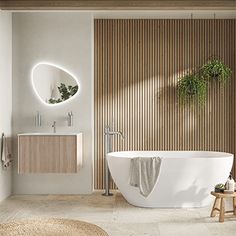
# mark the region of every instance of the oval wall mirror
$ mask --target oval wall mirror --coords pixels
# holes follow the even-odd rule
[[[48,105],[54,105],[62,103],[70,99],[75,96],[78,91],[79,87],[77,80],[73,75],[64,69],[58,66],[52,64],[46,63],[38,63],[32,70],[32,81],[33,87],[40,100]]]

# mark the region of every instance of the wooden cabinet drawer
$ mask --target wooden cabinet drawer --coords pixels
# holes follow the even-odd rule
[[[82,134],[76,135],[18,135],[18,172],[21,173],[76,173],[82,164]]]

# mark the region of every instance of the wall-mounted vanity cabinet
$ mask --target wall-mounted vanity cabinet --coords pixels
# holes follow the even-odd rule
[[[82,133],[76,134],[39,134],[18,134],[18,173],[22,174],[29,173],[77,173],[82,166]]]

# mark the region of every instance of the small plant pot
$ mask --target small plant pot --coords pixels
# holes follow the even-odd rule
[[[197,89],[193,86],[189,86],[189,88],[187,90],[188,95],[192,96],[197,94]]]
[[[192,96],[196,94],[196,91],[192,91],[190,90],[187,92],[189,96]]]
[[[221,189],[215,188],[215,192],[218,193],[224,193],[224,189]]]
[[[214,80],[218,80],[219,78],[219,74],[213,74],[212,77]]]
[[[203,78],[207,79],[205,80],[211,79],[215,81],[223,82],[230,78],[232,73],[231,69],[221,61],[217,59],[213,59],[211,60],[200,68],[200,72]]]

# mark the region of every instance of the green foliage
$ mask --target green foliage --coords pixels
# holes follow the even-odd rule
[[[62,102],[62,100],[60,99],[56,99],[50,98],[48,102],[51,104],[54,104]]]
[[[59,93],[60,91],[62,101],[64,101],[68,99],[74,95],[78,90],[78,86],[77,85],[73,87],[74,86],[69,85],[68,88],[65,84],[61,83],[62,84],[58,87]]]
[[[229,67],[227,67],[224,63],[217,59],[212,59],[207,63],[200,68],[196,73],[186,75],[181,78],[180,79],[178,83],[178,93],[180,100],[184,103],[189,102],[198,101],[198,103],[202,105],[205,101],[206,100],[207,86],[207,82],[213,79],[217,80],[220,82],[226,82],[230,77],[232,73],[232,72]]]
[[[202,105],[205,102],[207,89],[206,81],[203,80],[196,75],[194,74],[188,74],[180,78],[180,79],[177,86],[178,90],[178,94],[180,99],[182,103],[197,101],[198,101],[198,103]]]
[[[50,104],[54,104],[59,103],[65,101],[74,95],[78,90],[78,85],[74,86],[69,85],[69,86],[64,85],[66,84],[61,83],[59,87],[57,87],[60,93],[61,97],[62,98],[56,99],[50,98],[49,101]]]
[[[215,187],[215,189],[224,190],[225,189],[225,185],[221,183],[219,185],[218,183]]]
[[[212,79],[216,79],[220,81],[220,82],[224,82],[229,79],[232,73],[232,72],[229,67],[228,67],[218,59],[213,59],[206,64],[201,67],[199,72],[202,78],[207,80]]]

